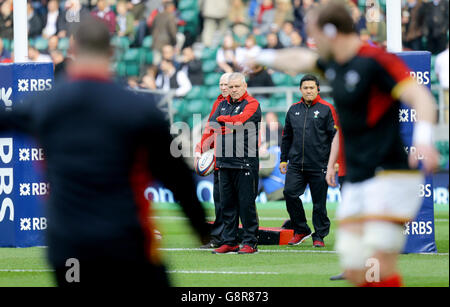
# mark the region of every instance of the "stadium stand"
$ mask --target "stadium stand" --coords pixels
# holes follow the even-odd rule
[[[181,61],[181,51],[184,46],[193,46],[197,56],[202,62],[202,68],[204,75],[204,84],[200,86],[194,86],[184,99],[173,99],[174,121],[190,119],[193,113],[201,113],[203,117],[208,115],[211,102],[219,95],[218,82],[223,71],[218,67],[216,59],[217,51],[221,46],[223,37],[216,37],[213,46],[204,47],[201,42],[202,24],[201,11],[197,0],[180,0],[175,1],[177,8],[175,13],[177,18],[178,32],[176,50],[176,59]],[[119,79],[124,80],[131,78],[138,79],[139,85],[147,67],[153,65],[154,55],[152,51],[151,20],[161,11],[163,2],[168,0],[146,1],[146,9],[141,20],[136,20],[135,27],[134,42],[127,36],[119,37],[115,32],[112,42],[115,50],[112,68]],[[230,6],[234,13],[239,12],[244,18],[237,23],[235,16],[230,16],[228,32],[233,35],[238,48],[243,46],[246,38],[250,33],[254,35],[258,46],[265,48],[267,41],[266,35],[259,33],[257,28],[253,28],[259,13],[260,0],[237,0],[231,2]],[[281,20],[273,19],[271,30],[279,35],[283,22],[288,21],[292,22],[296,31],[302,35],[304,47],[313,47],[306,36],[303,23],[300,19],[309,8],[306,1],[290,1],[290,10]],[[279,111],[286,105],[287,93],[281,91],[266,95],[260,101],[264,113],[275,109],[283,124],[284,112]],[[269,71],[276,87],[297,87],[302,75],[292,76],[277,71]],[[449,144],[448,139],[440,140],[436,144],[442,154],[441,167],[448,169],[449,151]],[[432,55],[431,83],[434,95],[439,102],[440,96],[439,80],[433,70],[437,52]],[[8,33],[8,29],[2,24],[3,16],[0,20],[0,38],[3,42],[3,49],[9,52],[13,51],[13,41],[6,37],[2,37],[2,33]],[[43,36],[38,36],[28,42],[44,54],[48,47],[48,40]],[[367,0],[348,0],[349,5],[357,7],[364,19],[367,8]],[[58,48],[64,56],[68,56],[69,38],[61,36],[58,43]],[[35,12],[44,16],[48,8],[41,2],[33,2]],[[386,0],[373,0],[380,10],[383,21],[386,6]],[[369,43],[383,45],[384,41],[377,41],[381,36],[370,32]],[[95,1],[80,0],[88,10],[92,10],[95,6]],[[118,0],[108,0],[109,7],[114,11]],[[60,0],[60,14],[64,14],[66,0]],[[428,49],[427,38],[424,34],[421,39],[424,49]],[[295,92],[292,96],[292,102],[297,101],[301,98],[299,93]],[[237,24],[241,25],[249,31],[235,31]],[[281,16],[277,10],[277,1],[273,1],[275,12],[274,16]],[[12,4],[12,0],[2,0],[1,5]],[[311,5],[315,5],[320,0],[314,0]],[[446,36],[448,41],[448,23]],[[133,6],[132,2],[128,0],[128,4]],[[367,19],[362,22],[367,25]],[[405,26],[411,21],[405,21]],[[407,11],[406,5],[403,10]]]

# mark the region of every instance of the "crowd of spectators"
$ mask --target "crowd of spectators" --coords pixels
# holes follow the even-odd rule
[[[188,0],[28,0],[28,34],[30,39],[48,39],[48,50],[40,50],[30,47],[30,58],[40,60],[52,60],[56,63],[61,63],[61,57],[69,56],[57,48],[59,40],[70,37],[75,25],[90,15],[104,20],[112,34],[117,37],[127,37],[131,47],[142,47],[145,37],[152,36],[152,67],[142,67],[139,75],[130,77],[129,82],[130,86],[148,88],[167,88],[167,83],[177,88],[180,95],[193,85],[201,85],[203,81],[201,54],[197,51],[206,48],[216,50],[217,72],[243,71],[243,60],[249,55],[256,53],[263,48],[305,47],[314,48],[314,43],[307,35],[305,27],[307,12],[316,5],[326,0],[197,0],[195,21],[197,26],[187,29],[186,25],[193,20],[183,20],[179,7],[180,3]],[[405,49],[418,50],[428,50],[436,55],[447,49],[448,39],[449,0],[403,0],[402,22],[403,28],[403,41]],[[346,0],[355,22],[356,29],[363,40],[370,44],[386,45],[386,31],[385,14],[379,0]],[[0,38],[11,41],[13,37],[12,0],[0,0]],[[269,80],[271,71],[260,70],[254,73],[252,86],[266,86],[271,84]],[[1,41],[0,46],[0,61],[10,61],[12,56]],[[174,68],[165,70],[160,67],[163,61]],[[190,85],[185,84],[186,78]]]

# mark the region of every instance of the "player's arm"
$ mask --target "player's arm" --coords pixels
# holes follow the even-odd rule
[[[182,157],[175,158],[171,153],[170,150],[173,139],[170,134],[168,124],[162,120],[163,114],[155,108],[149,115],[149,125],[148,130],[143,137],[148,140],[147,145],[149,153],[148,163],[152,176],[170,190],[173,191],[175,199],[177,199],[185,214],[189,219],[193,228],[195,229],[204,243],[209,242],[209,228],[206,222],[205,211],[197,197],[196,193],[196,189],[192,173]]]
[[[294,75],[299,73],[312,72],[317,70],[316,64],[320,56],[315,52],[306,48],[286,48],[288,49],[272,50],[263,50],[254,58],[248,60],[248,64],[251,68],[255,63],[264,65],[283,72]]]
[[[330,111],[328,115],[327,131],[330,139],[332,140],[329,158],[327,166],[327,171],[326,180],[329,186],[335,187],[336,185],[335,174],[336,176],[336,170],[335,166],[337,162],[339,154],[339,135],[338,131],[339,127],[339,122],[337,114],[334,107],[330,104]]]
[[[439,156],[434,146],[433,133],[434,128],[433,126],[436,121],[435,106],[435,101],[429,90],[424,86],[419,84],[413,79],[410,76],[409,70],[405,63],[396,56],[389,53],[380,53],[375,58],[379,66],[377,81],[383,89],[390,93],[393,99],[401,101],[416,110],[417,117],[417,121],[414,126],[413,139],[413,145],[416,149],[415,154],[410,154],[409,159],[410,167],[416,168],[418,164],[418,156],[424,156],[422,162],[424,173],[429,173],[435,170],[438,165]]]
[[[203,131],[201,140],[196,146],[195,150],[195,154],[196,158],[199,158],[202,153],[209,149],[213,148],[214,146],[214,130],[210,123],[221,101],[221,94],[216,100],[213,105],[212,109],[209,115],[204,131]]]
[[[416,147],[416,154],[409,157],[410,166],[414,168],[418,166],[418,156],[422,156],[425,158],[422,161],[425,173],[429,173],[433,171],[438,167],[439,161],[439,155],[434,146],[433,131],[434,133],[434,125],[436,121],[435,104],[434,98],[428,89],[421,85],[420,85],[413,81],[405,81],[403,84],[401,83],[394,88],[393,95],[398,97],[403,102],[412,108],[416,110],[417,117],[417,121],[414,126],[413,139],[413,146]]]
[[[234,115],[223,115],[216,118],[217,122],[222,123],[227,123],[235,125],[241,125],[253,120],[256,116],[258,113],[259,108],[259,104],[257,100],[255,99],[251,99],[240,114]]]
[[[336,172],[335,165],[337,162],[338,157],[339,153],[339,133],[335,133],[335,134],[332,141],[331,146],[330,154],[327,166],[327,171],[326,180],[328,184],[329,185],[333,187],[337,186],[336,185],[336,181],[335,178]]]

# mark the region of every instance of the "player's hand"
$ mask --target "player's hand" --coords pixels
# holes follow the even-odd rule
[[[336,187],[337,186],[336,181],[336,170],[334,166],[327,168],[326,179],[327,184],[332,187]]]
[[[287,162],[281,162],[279,166],[280,171],[282,174],[286,174],[287,172]]]
[[[415,145],[416,151],[412,154],[409,155],[409,166],[416,169],[420,160],[422,162],[423,170],[427,175],[437,170],[439,163],[439,154],[436,149],[431,145],[427,145],[419,144]]]
[[[200,159],[201,155],[201,153],[197,152],[195,152],[194,155],[194,160],[193,167],[196,173],[198,174],[197,172],[197,168],[198,160]]]

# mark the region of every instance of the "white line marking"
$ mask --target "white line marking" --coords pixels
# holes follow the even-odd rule
[[[273,249],[266,250],[258,249],[259,252],[266,253],[320,253],[337,254],[337,252],[335,251],[323,250],[306,250],[290,249],[292,250],[286,249],[281,250],[277,249]],[[172,252],[183,251],[212,251],[213,249],[191,248],[159,248],[159,250],[164,251]],[[442,256],[447,256],[450,254],[448,253],[413,253],[410,255],[417,254],[423,255]],[[405,255],[407,254],[403,254],[401,255]]]
[[[167,271],[167,273],[190,274],[225,274],[244,275],[278,275],[281,273],[275,272],[243,272],[223,271],[195,271],[175,270],[169,270],[171,271]]]
[[[151,218],[155,219],[162,220],[188,220],[188,218],[181,216],[154,216]],[[289,217],[259,217],[260,222],[261,221],[285,221],[289,219]],[[442,218],[444,219],[436,219],[433,221],[438,222],[449,222],[449,219]],[[214,216],[210,216],[205,218],[208,220],[212,221],[216,218]],[[331,219],[334,220],[336,219]]]
[[[54,270],[48,269],[0,269],[0,272],[17,272],[21,273],[34,272],[54,272]]]

